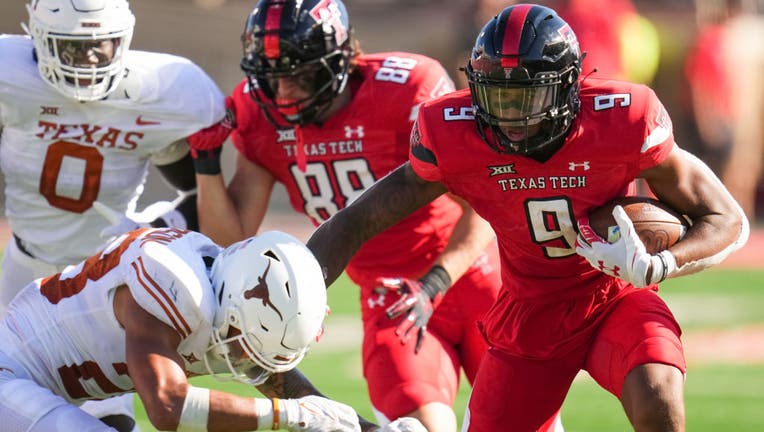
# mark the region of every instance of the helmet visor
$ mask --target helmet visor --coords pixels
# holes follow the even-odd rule
[[[55,44],[58,55],[62,65],[78,68],[85,67],[85,68],[92,67],[100,68],[109,66],[111,63],[119,46],[120,38],[110,38],[108,39],[56,39]]]
[[[489,116],[498,121],[511,126],[513,122],[519,125],[533,125],[541,122],[548,111],[553,107],[555,100],[555,86],[541,86],[527,87],[505,88],[476,84],[474,90],[477,103]]]

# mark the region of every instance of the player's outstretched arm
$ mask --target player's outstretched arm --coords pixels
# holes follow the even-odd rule
[[[183,361],[177,351],[181,338],[176,330],[162,322],[139,306],[126,286],[121,286],[115,295],[114,308],[118,321],[125,328],[128,371],[153,426],[160,430],[197,430],[220,431],[282,430],[305,432],[317,432],[327,430],[343,432],[361,432],[358,416],[350,406],[318,396],[307,396],[296,398],[274,399],[242,397],[227,393],[193,386],[188,382]]]
[[[287,372],[272,375],[265,383],[257,386],[257,389],[264,395],[270,398],[286,398],[297,399],[308,396],[324,396],[297,368]],[[377,430],[378,426],[358,415],[358,418],[361,428],[364,432]]]
[[[307,244],[323,268],[327,287],[341,274],[347,263],[363,243],[395,224],[407,216],[446,192],[445,186],[440,183],[425,181],[418,176],[407,162],[377,182],[363,193],[357,200],[337,213],[319,227],[308,240]]]

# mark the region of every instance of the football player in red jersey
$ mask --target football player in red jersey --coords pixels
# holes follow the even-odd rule
[[[438,62],[425,56],[401,52],[363,54],[352,36],[345,5],[339,0],[275,1],[261,0],[249,18],[242,39],[245,54],[240,65],[247,76],[228,98],[229,120],[195,135],[190,141],[196,158],[201,231],[225,245],[257,231],[263,219],[275,182],[285,185],[293,209],[306,215],[317,225],[326,221],[390,171],[407,161],[410,131],[421,102],[454,90],[452,81]],[[360,288],[363,325],[363,369],[373,407],[380,423],[403,416],[417,417],[431,431],[456,431],[457,421],[452,409],[462,368],[471,382],[487,346],[476,325],[495,300],[500,284],[498,252],[490,226],[461,201],[445,195],[379,235],[355,255],[346,272]],[[226,191],[218,158],[220,147],[231,129],[238,156],[236,171]]]
[[[552,9],[526,3],[508,7],[487,22],[477,38],[465,71],[471,87],[422,104],[412,135],[409,160],[319,227],[307,243],[325,268],[328,283],[334,280],[357,249],[380,231],[449,191],[463,198],[492,225],[497,235],[502,265],[502,287],[497,300],[480,324],[489,346],[473,385],[464,429],[472,432],[549,430],[544,424],[558,411],[577,372],[585,369],[603,388],[619,398],[635,431],[684,431],[683,381],[686,366],[677,321],[656,292],[662,279],[694,273],[719,262],[747,240],[749,229],[744,212],[709,168],[675,143],[670,118],[653,91],[644,85],[581,76],[581,52],[574,32]],[[613,211],[622,235],[612,245],[592,234],[585,218],[590,210],[631,191],[636,178],[643,178],[657,197],[694,221],[683,240],[654,256],[647,253],[621,206]]]

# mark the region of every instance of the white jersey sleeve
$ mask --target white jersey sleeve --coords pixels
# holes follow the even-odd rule
[[[204,237],[188,231],[175,229],[152,230],[140,240],[140,251],[124,269],[126,272],[124,277],[133,297],[141,307],[172,328],[181,336],[181,350],[184,355],[194,354],[199,359],[210,343],[210,332],[216,306],[216,302],[207,272],[204,256],[214,258],[219,253],[219,248]],[[184,241],[175,241],[182,237]]]

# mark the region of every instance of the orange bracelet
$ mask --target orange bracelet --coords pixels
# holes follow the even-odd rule
[[[278,398],[272,398],[271,401],[272,401],[273,409],[273,419],[272,430],[279,430],[280,428],[280,420]]]

